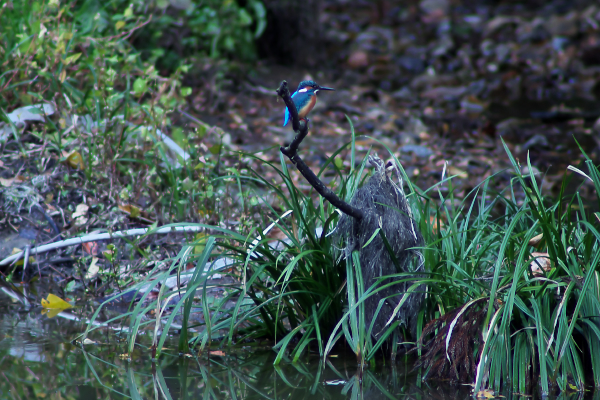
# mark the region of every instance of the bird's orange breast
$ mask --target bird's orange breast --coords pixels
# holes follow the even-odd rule
[[[305,118],[315,105],[316,104],[317,96],[313,94],[313,95],[310,96],[310,100],[306,103],[306,105],[302,107],[299,111],[299,118],[303,119],[304,118]]]

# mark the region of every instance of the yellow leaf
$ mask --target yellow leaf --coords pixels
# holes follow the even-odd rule
[[[65,81],[66,77],[66,69],[63,69],[60,74],[59,76],[59,80],[62,84]]]
[[[119,21],[117,22],[116,22],[115,26],[116,30],[119,30],[123,28],[126,24],[126,22],[124,21]]]
[[[66,162],[70,167],[81,170],[85,170],[85,166],[81,155],[78,151],[74,151],[67,157]]]
[[[463,176],[463,174],[466,178],[468,175],[469,174],[465,171],[453,166],[449,166],[447,170],[449,175],[454,176]]]
[[[49,294],[47,298],[48,299],[42,299],[41,302],[42,307],[46,309],[54,309],[63,310],[67,309],[72,308],[72,305],[67,302],[59,297],[53,294]]]
[[[494,391],[489,389],[485,389],[480,391],[477,393],[477,398],[483,398],[487,399],[494,398]]]
[[[118,208],[122,211],[128,214],[131,218],[135,218],[139,217],[141,212],[140,208],[137,207],[133,205],[126,204],[124,205],[119,205]]]

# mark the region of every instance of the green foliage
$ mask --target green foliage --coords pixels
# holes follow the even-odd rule
[[[119,194],[119,200],[125,202],[136,196],[159,197],[156,208],[169,221],[209,215],[213,212],[214,199],[212,193],[224,186],[223,181],[213,182],[211,172],[220,156],[221,148],[203,157],[202,163],[189,163],[192,159],[197,160],[197,145],[209,129],[221,136],[223,131],[204,126],[199,131],[185,132],[180,128],[173,128],[171,137],[192,157],[184,160],[171,155],[156,130],[171,126],[170,113],[185,106],[193,89],[182,85],[182,79],[192,68],[180,59],[168,76],[162,76],[154,65],[162,58],[158,46],[156,54],[147,56],[132,43],[134,36],[150,29],[165,31],[151,15],[155,12],[162,15],[173,7],[159,9],[157,3],[115,1],[103,2],[90,1],[78,2],[42,1],[13,1],[0,9],[0,24],[3,30],[0,45],[0,60],[4,67],[0,75],[0,110],[7,112],[19,106],[49,102],[56,112],[40,129],[31,132],[37,139],[48,144],[47,153],[40,156],[64,160],[65,154],[77,151],[82,160],[86,188],[91,191],[110,180]],[[236,2],[218,4],[219,10],[240,10]],[[19,134],[15,129],[14,142],[25,155]],[[217,7],[216,1],[202,7]],[[222,24],[229,24],[228,19],[221,19]],[[65,174],[65,184],[70,177]]]
[[[156,97],[160,104],[154,104],[152,111],[158,118],[165,118],[165,110],[176,108],[184,97],[191,93],[190,88],[181,87],[181,76],[190,70],[189,60],[193,57],[226,57],[251,61],[255,56],[253,42],[265,30],[266,12],[260,0],[250,0],[243,8],[235,1],[143,1],[115,0],[104,2],[88,0],[82,2],[29,0],[10,2],[0,10],[0,25],[3,31],[0,52],[3,69],[0,79],[0,108],[11,109],[19,105],[28,105],[40,100],[54,100],[57,94],[66,95],[76,105],[83,105],[93,111],[101,102],[111,110],[122,106],[129,95],[123,91],[133,89],[137,101]],[[168,71],[168,78],[160,77],[159,71]]]
[[[137,29],[131,35],[131,40],[135,48],[141,51],[144,59],[148,59],[157,69],[173,71],[182,64],[182,60],[195,56],[226,57],[249,61],[255,58],[254,40],[260,36],[265,29],[266,19],[266,10],[260,0],[248,0],[243,7],[235,0],[222,1],[218,0],[201,1],[197,0],[164,0],[146,1],[114,0],[102,3],[92,0],[87,0],[76,7],[79,20],[86,21],[85,29],[105,35],[115,35]]]

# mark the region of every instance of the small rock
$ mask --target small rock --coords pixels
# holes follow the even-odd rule
[[[350,55],[347,61],[348,66],[353,69],[358,69],[367,67],[369,64],[369,56],[365,51],[361,50],[354,50]]]

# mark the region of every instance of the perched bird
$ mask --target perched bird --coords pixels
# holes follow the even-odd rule
[[[317,99],[317,92],[320,90],[324,90],[331,91],[336,89],[327,87],[323,87],[311,80],[303,81],[299,84],[297,91],[292,94],[292,99],[296,107],[300,119],[304,119],[313,108],[315,106]],[[289,120],[289,111],[286,106],[285,111],[285,118],[283,126],[286,126]]]

